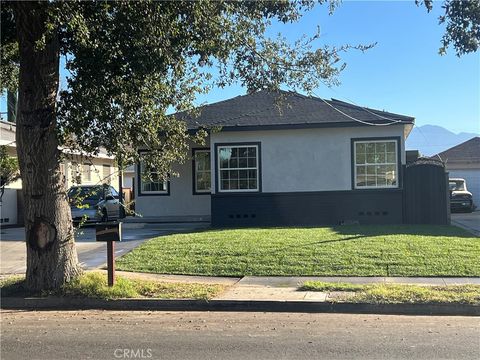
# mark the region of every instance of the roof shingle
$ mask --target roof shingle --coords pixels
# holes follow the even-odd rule
[[[240,96],[201,107],[199,116],[193,117],[186,112],[177,113],[175,116],[185,121],[189,129],[204,127],[222,126],[224,128],[239,128],[270,127],[283,126],[287,127],[304,126],[339,126],[358,125],[364,122],[375,124],[385,124],[394,121],[399,123],[410,124],[414,123],[414,118],[406,116],[362,107],[334,99],[326,100],[314,97],[308,97],[297,93],[284,91],[274,92],[260,91],[255,93]]]
[[[451,163],[462,164],[470,164],[475,163],[480,164],[480,137],[474,137],[469,140],[444,151],[434,156],[435,157],[440,157],[443,162],[453,164]]]

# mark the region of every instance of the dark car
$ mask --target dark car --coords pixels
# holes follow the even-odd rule
[[[474,209],[472,194],[467,190],[467,186],[465,180],[460,178],[449,178],[450,202],[451,212],[460,211],[472,212]]]
[[[75,186],[71,188],[68,193],[71,207],[72,218],[74,222],[79,222],[83,220],[87,222],[91,222],[106,221],[118,218],[120,213],[119,193],[110,185],[105,184],[103,185],[89,185]]]

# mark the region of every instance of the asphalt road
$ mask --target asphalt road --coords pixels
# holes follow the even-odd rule
[[[93,311],[75,312],[12,312],[2,311],[1,332],[1,356],[2,360],[15,359],[177,359],[276,359],[471,359],[479,359],[480,349],[480,318],[468,317],[425,317],[333,314],[258,313],[130,312]]]

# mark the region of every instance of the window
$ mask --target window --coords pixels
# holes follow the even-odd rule
[[[111,172],[110,165],[107,164],[106,166],[105,163],[102,167],[102,182],[108,184],[112,183],[111,182]]]
[[[150,168],[146,168],[143,162],[140,162],[139,182],[140,184],[140,194],[144,193],[153,194],[168,194],[168,182],[160,178],[156,170]]]
[[[92,178],[91,176],[92,172],[92,165],[90,164],[83,164],[83,170],[82,174],[83,180],[87,182],[91,182]]]
[[[65,165],[64,163],[60,163],[60,174],[62,181],[65,185],[66,186],[68,187],[67,182],[65,170]]]
[[[218,146],[217,150],[218,160],[218,172],[219,192],[238,191],[259,191],[259,162],[258,145],[246,145],[244,146]]]
[[[74,162],[72,162],[71,165],[71,175],[72,183],[77,184],[81,184],[82,182],[82,175],[81,168],[78,163]]]
[[[194,194],[203,193],[211,193],[211,175],[210,150],[205,149],[194,149],[193,151],[194,185]]]
[[[389,188],[398,187],[398,151],[397,147],[398,142],[395,140],[377,140],[373,141],[354,141],[354,174],[355,188]]]

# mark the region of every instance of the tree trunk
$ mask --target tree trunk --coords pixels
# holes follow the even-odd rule
[[[59,82],[59,43],[57,33],[46,37],[45,46],[37,45],[45,33],[46,12],[49,2],[17,2],[15,11],[17,34],[19,44],[20,62],[19,94],[16,141],[24,198],[24,208],[27,255],[27,271],[26,275],[27,287],[32,290],[57,289],[81,272],[75,247],[71,213],[59,164],[60,155],[56,133],[56,105]]]

